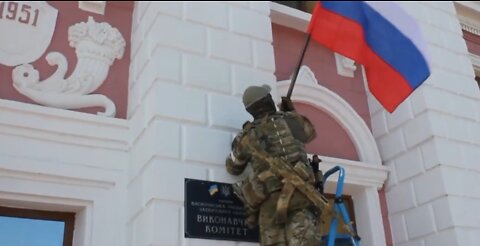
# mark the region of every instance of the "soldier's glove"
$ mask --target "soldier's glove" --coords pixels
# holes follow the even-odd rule
[[[324,194],[324,185],[322,181],[317,181],[319,182],[316,182],[315,186],[318,191],[322,194]]]
[[[323,161],[317,156],[319,155],[313,155],[312,160],[312,162],[319,163]]]
[[[295,109],[293,103],[290,98],[286,97],[282,97],[281,105],[280,106],[280,110],[285,112],[290,111],[294,111]]]

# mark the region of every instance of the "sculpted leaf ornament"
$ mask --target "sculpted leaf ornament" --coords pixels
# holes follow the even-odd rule
[[[64,78],[68,68],[68,61],[62,53],[58,52],[50,52],[46,57],[48,64],[57,66],[57,70],[47,79],[40,81],[39,72],[30,64],[24,64],[16,67],[12,72],[13,82],[13,86],[22,94],[40,104],[52,107],[67,109],[77,109],[87,107],[99,106],[105,108],[105,112],[99,112],[98,114],[110,117],[114,117],[116,112],[115,104],[106,96],[98,94],[90,94],[99,88],[103,83],[107,77],[109,70],[115,59],[121,59],[124,53],[126,43],[118,29],[112,27],[107,23],[98,23],[94,21],[93,17],[89,17],[87,22],[78,23],[70,27],[68,31],[68,37],[69,45],[75,49],[77,57],[77,64],[71,75],[67,78]]]

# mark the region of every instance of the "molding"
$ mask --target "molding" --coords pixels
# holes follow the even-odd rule
[[[381,189],[388,176],[388,168],[385,166],[378,166],[363,162],[349,160],[330,157],[324,156],[318,156],[322,161],[320,164],[320,169],[324,172],[338,165],[344,168],[346,174],[345,179],[345,183],[348,184],[367,187],[374,187],[377,189]],[[332,175],[328,182],[337,182],[337,175]],[[309,158],[311,158],[312,154],[309,154]]]
[[[0,99],[0,134],[8,135],[19,136],[69,144],[125,151],[129,149],[129,124],[128,120],[112,118],[100,117],[91,114],[51,108],[25,103]]]
[[[469,53],[469,56],[473,66],[476,71],[480,70],[480,56],[476,55],[472,53]]]
[[[46,196],[27,194],[6,192],[0,191],[0,205],[4,206],[40,210],[67,212],[72,212],[76,213],[75,226],[74,224],[75,231],[74,235],[73,246],[81,246],[90,245],[89,241],[91,240],[95,218],[94,217],[94,200],[86,200],[69,198]]]
[[[461,26],[462,30],[463,30],[476,35],[479,36],[480,36],[480,28],[475,27],[469,24],[468,24],[461,22]]]
[[[337,72],[340,75],[346,77],[352,78],[354,77],[354,73],[358,67],[355,65],[355,61],[349,58],[344,56],[337,53],[334,53],[335,57]]]
[[[68,34],[68,39],[71,47],[75,48],[77,59],[76,67],[69,77],[65,78],[68,68],[68,63],[66,58],[62,53],[56,52],[50,52],[46,57],[48,64],[57,66],[57,70],[47,79],[40,81],[39,71],[34,68],[31,64],[25,64],[15,67],[12,73],[14,88],[22,94],[40,104],[52,107],[67,109],[75,109],[99,106],[105,108],[105,112],[100,112],[97,114],[109,117],[114,117],[116,112],[115,104],[106,96],[98,94],[90,94],[97,90],[103,83],[107,77],[111,66],[115,59],[122,59],[126,43],[118,29],[112,27],[106,22],[99,23],[95,22],[93,18],[89,17],[87,22],[81,22],[69,27]]]
[[[34,181],[34,182],[58,184],[81,187],[95,188],[107,190],[113,188],[118,183],[124,169],[112,169],[104,166],[96,165],[87,166],[89,164],[70,163],[63,161],[59,162],[52,160],[44,160],[36,158],[30,158],[22,156],[17,156],[3,153],[0,158],[0,178],[4,177],[22,180]],[[95,176],[90,173],[95,171]]]
[[[477,15],[480,15],[480,4],[472,1],[455,1],[455,6],[457,17],[460,22],[462,30],[466,31],[473,34],[480,36],[480,22]]]
[[[309,23],[311,18],[311,14],[302,11],[274,2],[270,2],[270,8],[271,12],[270,16],[273,23],[288,27],[302,32],[306,32]]]
[[[383,218],[381,211],[381,203],[379,197],[378,191],[372,187],[369,187],[356,192],[352,194],[355,204],[354,208],[358,233],[362,238],[362,245],[381,246],[386,246],[385,228]],[[388,229],[387,232],[391,232]]]
[[[95,13],[97,14],[104,15],[106,6],[106,1],[79,1],[79,3],[78,7],[83,10],[89,12]]]
[[[33,172],[14,170],[1,167],[0,170],[0,178],[5,177],[9,179],[18,179],[31,181],[36,182],[40,182],[60,184],[81,187],[88,187],[92,188],[105,189],[105,190],[113,188],[115,186],[115,182],[111,181],[107,181],[97,180],[67,176],[54,175],[47,173]]]
[[[0,206],[16,207],[21,208],[39,210],[53,211],[66,212],[79,212],[86,207],[94,205],[92,200],[73,199],[71,198],[55,197],[47,197],[38,195],[34,195],[8,192],[0,191]]]
[[[6,14],[7,9],[11,9],[12,5],[15,13],[12,19],[4,18],[0,18],[0,34],[8,33],[8,35],[2,35],[0,42],[0,64],[11,66],[15,66],[28,63],[33,62],[40,58],[44,53],[50,44],[55,30],[58,14],[58,10],[50,5],[45,1],[5,1],[5,5],[2,9]]]
[[[462,6],[463,8],[467,8],[471,11],[480,12],[480,3],[476,1],[454,1],[454,3],[458,6]]]
[[[460,21],[461,28],[465,31],[480,37],[480,20],[477,18],[480,14],[480,3],[471,1],[455,1],[455,5],[457,13],[458,20]],[[473,67],[476,72],[480,71],[480,56],[469,52],[469,57],[473,66]]]
[[[335,93],[320,85],[313,75],[312,71],[306,66],[302,66],[298,77],[295,92],[292,96],[293,100],[307,103],[317,108],[322,110],[334,118],[344,129],[351,139],[358,153],[359,157],[362,162],[381,166],[382,162],[380,156],[374,137],[363,120],[347,102]],[[287,93],[290,82],[289,80],[278,81],[278,94],[282,95]],[[306,77],[305,74],[311,74]]]

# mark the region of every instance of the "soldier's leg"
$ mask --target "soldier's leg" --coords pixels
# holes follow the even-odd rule
[[[287,244],[285,240],[285,232],[283,228],[278,228],[270,227],[260,231],[261,237],[260,242],[262,246],[287,246]]]
[[[285,224],[278,225],[280,224],[274,224],[274,220],[269,218],[274,218],[274,214],[268,213],[264,213],[260,212],[259,225],[260,241],[262,246],[286,246]]]
[[[286,246],[285,233],[285,224],[275,224],[275,218],[276,206],[278,198],[278,192],[270,195],[270,197],[261,205],[259,215],[259,224],[260,242],[262,246]]]
[[[307,209],[302,209],[290,213],[285,230],[286,232],[287,241],[289,246],[318,246],[320,242],[320,235],[318,225],[318,220],[316,215],[311,211]]]

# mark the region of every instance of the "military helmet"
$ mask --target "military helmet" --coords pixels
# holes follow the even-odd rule
[[[265,84],[261,86],[251,86],[246,89],[243,95],[243,103],[245,107],[245,108],[249,108],[251,105],[265,97],[270,94],[271,88],[267,85]]]
[[[263,85],[261,86],[251,86],[246,89],[243,95],[243,103],[246,110],[255,118],[253,119],[258,119],[263,117],[269,114],[276,112],[276,107],[274,102],[270,93],[271,89],[268,85]]]

